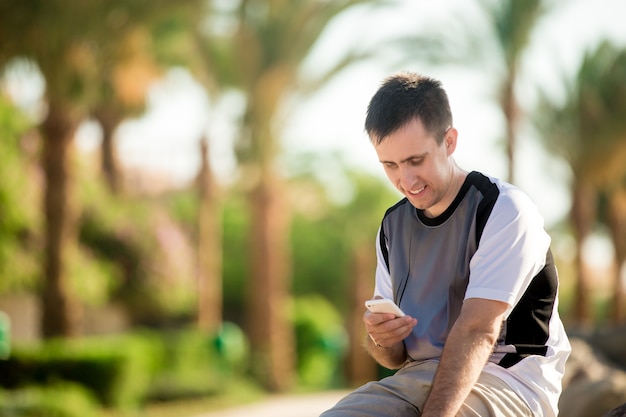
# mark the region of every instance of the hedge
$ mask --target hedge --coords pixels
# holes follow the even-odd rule
[[[138,406],[145,397],[162,354],[162,345],[152,336],[146,334],[79,339],[62,339],[43,342],[35,345],[14,347],[11,357],[0,361],[0,387],[15,389],[30,386],[51,386],[64,381],[80,384],[89,390],[102,405],[121,408]]]
[[[90,392],[79,385],[68,383],[63,383],[48,387],[28,387],[10,391],[0,390],[0,417],[97,417],[101,415],[98,403]]]

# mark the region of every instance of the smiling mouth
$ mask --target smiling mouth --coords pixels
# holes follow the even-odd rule
[[[425,186],[415,190],[408,190],[409,194],[413,195],[417,195],[421,193],[425,188]]]

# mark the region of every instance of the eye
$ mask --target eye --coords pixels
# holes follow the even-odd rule
[[[396,164],[392,162],[382,162],[383,167],[386,169],[392,169],[396,167]]]
[[[416,166],[420,165],[423,161],[423,159],[421,158],[413,158],[408,161],[408,162],[410,166]]]

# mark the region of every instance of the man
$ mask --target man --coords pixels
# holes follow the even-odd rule
[[[458,133],[454,127],[446,93],[437,80],[411,73],[401,73],[386,79],[369,104],[365,126],[380,161],[390,181],[405,197],[385,213],[378,235],[375,297],[393,299],[407,316],[366,311],[363,318],[369,337],[365,343],[369,352],[382,366],[398,370],[393,376],[367,384],[347,396],[322,416],[414,416],[431,417],[460,416],[556,416],[565,362],[570,352],[569,343],[557,311],[558,278],[549,247],[550,239],[543,226],[543,219],[530,199],[518,189],[494,178],[461,169],[453,159]]]

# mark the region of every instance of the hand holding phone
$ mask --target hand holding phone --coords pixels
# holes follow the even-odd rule
[[[393,314],[397,317],[405,316],[405,313],[391,300],[382,298],[365,301],[365,306],[370,312],[377,313],[389,313]]]

